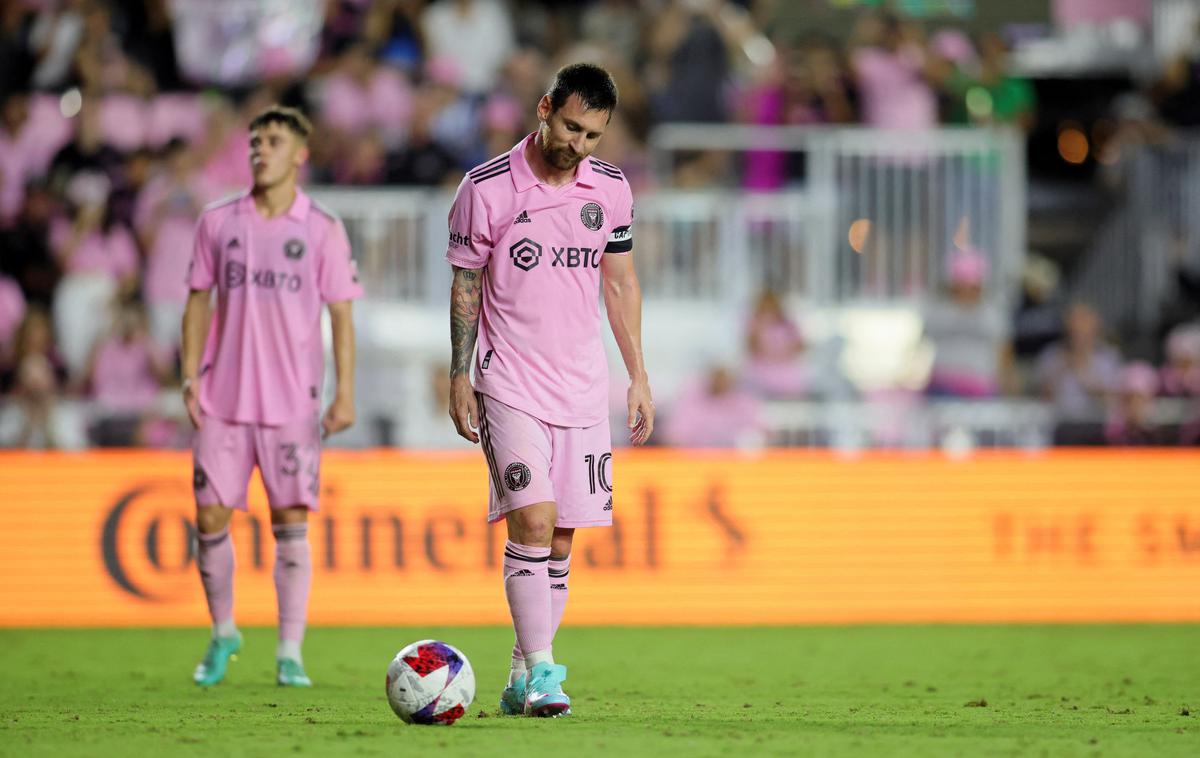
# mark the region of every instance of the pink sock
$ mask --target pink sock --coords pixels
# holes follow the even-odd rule
[[[274,579],[277,591],[280,640],[299,644],[303,639],[306,625],[308,600],[312,573],[310,546],[308,540],[308,527],[306,523],[275,525],[272,529],[276,542],[276,559],[274,569]]]
[[[518,646],[524,654],[547,650],[551,647],[553,635],[548,567],[550,548],[521,545],[508,541],[506,545],[503,564],[503,572],[506,594],[514,626]]]
[[[562,559],[551,558],[548,562],[548,572],[550,583],[550,592],[552,633],[551,640],[555,637],[562,620],[569,595],[568,581],[570,562],[570,554]],[[524,658],[520,645],[515,643],[512,655],[514,666],[524,666]]]
[[[197,562],[211,618],[215,629],[221,626],[231,626],[233,617],[233,579],[235,564],[232,542],[228,525],[222,530],[212,534],[199,534]]]

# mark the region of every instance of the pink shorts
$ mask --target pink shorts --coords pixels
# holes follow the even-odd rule
[[[247,492],[253,469],[257,463],[272,508],[284,508],[302,505],[314,511],[318,508],[320,461],[320,435],[317,421],[311,418],[280,426],[269,426],[231,422],[205,415],[193,441],[194,474],[193,483],[197,506],[221,505],[247,511]]]
[[[480,415],[480,436],[489,471],[490,493],[488,522],[500,521],[509,512],[541,502],[554,502],[558,505],[556,526],[566,528],[612,525],[612,454],[608,419],[586,429],[549,425],[534,416],[477,393]]]

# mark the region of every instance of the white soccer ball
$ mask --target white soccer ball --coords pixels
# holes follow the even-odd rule
[[[429,725],[451,725],[463,715],[475,697],[475,678],[471,665],[463,653],[447,643],[435,640],[423,640],[409,645],[400,651],[391,662],[387,671],[386,690],[389,703],[394,712],[406,723]]]

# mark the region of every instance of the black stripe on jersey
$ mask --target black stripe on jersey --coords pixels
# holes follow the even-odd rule
[[[589,159],[594,163],[592,164],[597,164],[614,171],[619,171],[619,168],[613,164],[609,163],[593,157]]]
[[[611,172],[598,166],[592,166],[595,173],[609,177],[619,181],[623,181],[623,176],[620,174]]]
[[[506,163],[501,167],[487,174],[472,178],[473,183],[476,185],[494,177],[499,176],[510,171],[510,166]]]
[[[502,163],[508,161],[509,155],[505,154],[485,164],[483,164],[470,171],[469,174],[473,176],[484,173],[492,169],[497,167]]]
[[[479,434],[493,486],[497,499],[502,497],[501,482],[495,462],[491,443],[490,430],[487,419],[483,394],[476,393],[479,412]]]

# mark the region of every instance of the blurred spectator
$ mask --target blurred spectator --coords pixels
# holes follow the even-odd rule
[[[17,331],[25,317],[27,304],[18,282],[0,273],[0,371],[12,365]]]
[[[437,114],[438,99],[423,89],[418,95],[408,138],[403,147],[391,157],[387,170],[387,182],[396,184],[434,186],[445,184],[449,181],[457,182],[461,179],[458,158],[453,151],[441,143],[433,134],[433,120]],[[503,138],[512,137],[511,130],[505,132],[504,127],[511,123],[506,120],[500,120],[498,132]],[[492,154],[509,150],[521,137],[516,137]],[[500,114],[499,119],[506,119],[506,114]]]
[[[769,290],[760,294],[747,328],[747,348],[749,360],[744,376],[748,389],[762,396],[773,398],[801,397],[807,389],[807,377],[803,361],[805,343],[800,329],[785,312],[777,295]]]
[[[358,43],[350,46],[341,56],[337,72],[326,79],[321,88],[320,119],[342,136],[351,141],[370,131],[377,131],[388,148],[395,148],[404,137],[413,111],[413,95],[407,79],[402,73],[376,62],[367,43]]]
[[[975,398],[992,397],[1003,392],[1015,392],[1011,355],[1009,326],[1003,313],[985,306],[982,297],[984,282],[988,275],[988,264],[982,253],[973,249],[951,251],[947,264],[948,296],[936,300],[928,306],[924,315],[925,336],[932,343],[934,351],[933,362],[927,393],[936,397]]]
[[[1161,371],[1161,394],[1168,397],[1177,397],[1200,398],[1200,323],[1192,323],[1178,326],[1168,335],[1166,345],[1166,364]]]
[[[1118,388],[1121,377],[1121,358],[1119,352],[1105,342],[1099,315],[1092,307],[1081,303],[1070,306],[1066,319],[1066,339],[1045,349],[1037,360],[1034,377],[1040,395],[1054,404],[1059,420],[1070,422],[1091,422],[1102,417],[1105,402],[1109,395]]]
[[[0,227],[0,269],[16,280],[20,285],[27,299],[45,306],[49,306],[60,275],[59,268],[49,246],[49,224],[55,208],[55,201],[49,189],[44,184],[32,184],[27,188],[21,211],[12,227],[6,230]]]
[[[868,126],[892,129],[926,129],[935,127],[938,122],[937,100],[931,81],[935,77],[933,63],[916,37],[915,28],[892,15],[870,13],[862,17],[856,30],[859,41],[851,59],[859,93],[862,122]]]
[[[122,154],[107,142],[101,122],[101,105],[100,99],[89,97],[84,99],[78,118],[78,128],[74,139],[61,148],[54,156],[50,165],[49,174],[53,185],[57,191],[62,192],[73,177],[83,171],[101,172],[107,176],[111,184],[117,183],[123,162]]]
[[[9,92],[26,87],[31,79],[35,61],[31,51],[30,37],[35,17],[32,11],[25,3],[17,1],[0,3],[0,59],[4,64],[0,69],[0,92]]]
[[[506,7],[497,0],[434,0],[426,8],[420,21],[425,43],[427,60],[442,60],[455,62],[463,91],[470,95],[484,95],[495,83],[497,74],[516,46],[510,15]]]
[[[1200,126],[1200,43],[1200,27],[1193,31],[1195,41],[1181,54],[1168,63],[1160,80],[1152,90],[1159,112],[1168,123],[1181,127],[1191,127]]]
[[[951,117],[952,123],[967,123],[981,125],[1012,125],[1027,133],[1033,129],[1036,116],[1036,97],[1032,86],[1026,79],[1009,74],[1008,46],[998,34],[987,34],[981,39],[977,74],[968,67],[957,66],[947,78],[945,86],[953,98]]]
[[[1105,428],[1105,438],[1109,445],[1132,446],[1148,446],[1168,444],[1168,439],[1162,428],[1154,422],[1152,415],[1158,384],[1157,371],[1150,365],[1143,362],[1133,362],[1124,367],[1120,376],[1119,391],[1110,411]]]
[[[16,447],[27,448],[36,446],[51,448],[57,446],[54,431],[54,415],[57,399],[68,380],[66,369],[55,349],[49,320],[45,312],[39,308],[30,308],[18,332],[12,369],[2,382],[7,391],[17,399],[22,416],[21,429],[16,440]]]
[[[667,445],[688,448],[754,448],[764,445],[766,428],[762,419],[759,402],[750,394],[739,389],[733,373],[726,367],[715,367],[709,371],[703,380],[681,390],[674,403],[662,436]]]
[[[178,139],[165,150],[162,169],[146,182],[138,195],[134,212],[134,226],[147,257],[142,291],[149,315],[150,333],[161,348],[175,349],[178,345],[182,315],[188,292],[185,280],[192,253],[196,221],[203,206],[217,198],[221,193],[198,174],[197,155]]]
[[[380,60],[387,65],[409,72],[417,71],[423,55],[423,45],[421,37],[421,13],[426,0],[385,0],[371,3],[363,27],[363,38],[378,50]]]
[[[140,444],[142,440],[141,427],[151,416],[151,411],[163,386],[171,380],[172,368],[150,336],[145,308],[135,301],[127,301],[119,306],[111,332],[98,341],[90,358],[84,378],[89,388],[88,396],[97,403],[92,432],[93,441],[103,446]]]
[[[651,101],[651,109],[657,122],[721,122],[727,120],[728,108],[726,87],[730,76],[729,51],[720,30],[719,14],[725,3],[721,0],[701,0],[697,2],[682,0],[667,0],[653,18],[648,28],[646,75]]]
[[[1062,337],[1065,307],[1059,289],[1059,269],[1051,260],[1031,253],[1027,258],[1021,276],[1021,290],[1013,327],[1013,348],[1015,356],[1021,360],[1034,358],[1045,348]]]
[[[27,183],[44,175],[54,155],[70,138],[71,125],[60,115],[56,97],[34,96],[18,91],[6,95],[0,103],[0,229],[10,225],[22,206],[24,188]]]
[[[137,285],[140,265],[138,248],[129,228],[114,219],[109,206],[107,180],[100,174],[80,174],[74,178],[68,190],[73,208],[72,216],[55,218],[50,227],[50,246],[64,273],[54,296],[54,323],[63,357],[72,375],[80,375],[96,338],[106,330],[108,306],[119,293],[132,293]]]
[[[48,3],[40,10],[31,30],[30,39],[36,62],[32,77],[32,84],[39,89],[51,89],[60,87],[66,83],[71,73],[76,53],[85,35],[85,12],[91,4],[90,0],[64,0],[56,3]]]

